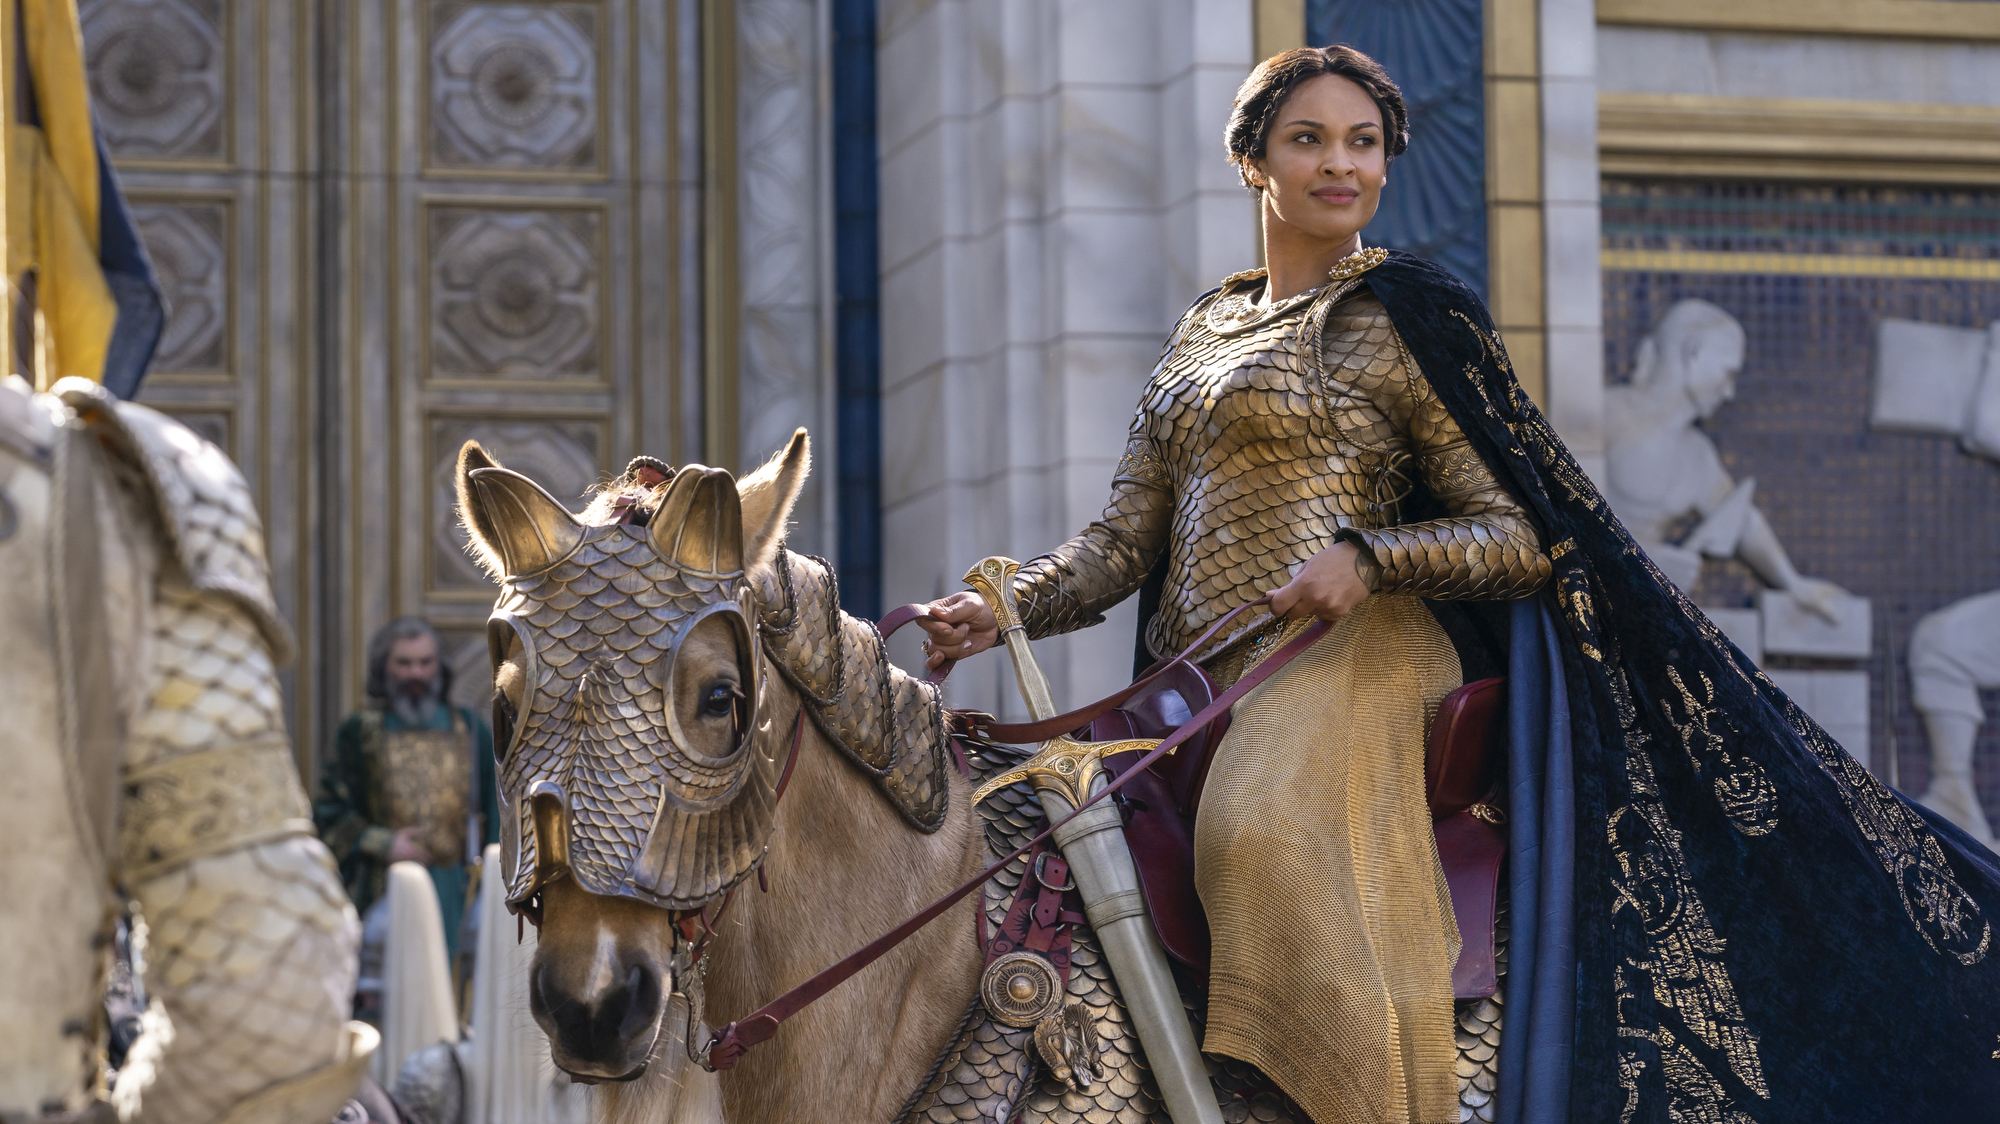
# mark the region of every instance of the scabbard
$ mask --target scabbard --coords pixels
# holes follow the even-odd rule
[[[1114,800],[1104,800],[1056,831],[1055,839],[1067,863],[1169,1114],[1175,1124],[1223,1124],[1220,1111],[1164,949],[1147,910],[1135,863],[1124,835],[1121,812]],[[1039,791],[1044,813],[1054,823],[1075,810],[1067,798],[1051,787]],[[1101,771],[1093,783],[1093,792],[1109,782]]]
[[[1106,799],[1056,830],[1054,837],[1069,868],[1173,1124],[1223,1124],[1218,1105],[1167,958],[1148,911],[1118,806]],[[1011,579],[1020,566],[1011,559],[995,557],[982,560],[965,578],[993,608],[1001,639],[1010,654],[1025,703],[1037,721],[1057,715],[1051,687],[1034,657],[1015,606]],[[1046,816],[1052,824],[1071,816],[1078,804],[1108,784],[1095,749],[1064,737],[1045,743],[1036,761],[1054,760],[1050,771],[1028,770]]]

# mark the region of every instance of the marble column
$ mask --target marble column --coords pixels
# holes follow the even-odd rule
[[[1596,480],[1604,480],[1604,396],[1603,292],[1600,262],[1600,187],[1597,128],[1596,27],[1593,0],[1540,0],[1540,42],[1547,380],[1545,407],[1549,419],[1584,469]]]
[[[1027,559],[1078,531],[1101,510],[1138,394],[1175,319],[1190,301],[1225,275],[1258,262],[1254,206],[1223,159],[1222,136],[1234,90],[1254,62],[1251,0],[883,0],[879,15],[878,83],[881,177],[884,601],[891,605],[953,592],[969,564],[991,553]],[[1102,626],[1037,646],[1063,706],[1086,701],[1129,680],[1136,607],[1128,601]],[[952,678],[952,704],[1024,715],[1003,656],[990,653],[967,663]],[[897,659],[912,667],[916,641],[898,643]]]
[[[811,431],[817,468],[800,499],[789,541],[795,549],[821,555],[832,552],[835,442],[831,259],[827,0],[736,0],[738,104],[737,172],[738,274],[741,285],[738,412],[739,471],[753,468],[782,447],[799,425]]]

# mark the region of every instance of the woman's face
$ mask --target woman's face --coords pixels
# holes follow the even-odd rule
[[[1263,188],[1263,206],[1269,214],[1308,238],[1338,243],[1354,237],[1374,217],[1386,179],[1387,159],[1381,110],[1363,88],[1345,77],[1326,73],[1300,84],[1281,104],[1267,138],[1265,157],[1254,162],[1253,184]]]

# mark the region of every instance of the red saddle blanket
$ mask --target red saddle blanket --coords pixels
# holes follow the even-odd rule
[[[1502,817],[1489,801],[1499,770],[1506,681],[1497,677],[1468,684],[1447,695],[1434,719],[1426,751],[1426,790],[1439,851],[1464,946],[1452,974],[1456,998],[1488,997],[1496,989],[1495,936],[1498,879],[1505,854],[1505,836],[1494,824]],[[1206,976],[1210,957],[1210,931],[1194,884],[1193,837],[1199,799],[1213,756],[1228,727],[1225,715],[1142,775],[1131,779],[1121,793],[1128,837],[1154,924],[1169,955]],[[1152,689],[1092,723],[1086,737],[1096,741],[1162,737],[1190,719],[1218,695],[1213,682],[1195,666],[1176,665]],[[1115,778],[1139,760],[1137,751],[1111,755],[1104,764]]]

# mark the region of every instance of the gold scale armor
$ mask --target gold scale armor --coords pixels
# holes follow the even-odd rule
[[[111,1100],[149,1123],[329,1119],[345,1102],[373,1049],[374,1031],[346,1021],[360,931],[329,854],[315,837],[282,722],[275,663],[287,655],[290,640],[271,598],[259,523],[245,482],[221,452],[160,413],[114,400],[97,385],[71,378],[43,398],[0,385],[0,470],[10,512],[23,517],[10,536],[9,579],[53,608],[45,617],[9,613],[10,649],[29,651],[20,669],[58,699],[54,738],[42,739],[32,714],[15,714],[0,734],[9,761],[33,756],[30,739],[62,744],[74,812],[61,827],[49,813],[42,845],[78,837],[61,866],[14,870],[9,884],[59,883],[69,899],[87,899],[89,887],[123,886],[145,924],[146,986],[155,1003]],[[0,1056],[0,1116],[91,1118],[106,1091],[92,1089],[98,1022],[102,937],[119,903],[105,892],[87,917],[74,911],[38,917],[38,931],[0,925],[0,961],[9,979],[38,978],[48,985],[8,1006],[9,1034],[81,1043],[58,1062],[36,1048]],[[48,650],[35,644],[44,625],[57,635]],[[78,609],[94,594],[104,610]]]
[[[1363,572],[1371,590],[1440,599],[1505,599],[1526,595],[1546,580],[1551,567],[1521,506],[1501,488],[1412,361],[1379,301],[1365,289],[1360,274],[1381,260],[1380,251],[1363,251],[1325,285],[1268,307],[1252,305],[1263,271],[1236,275],[1184,315],[1143,394],[1103,517],[1063,546],[1026,564],[1016,577],[1016,596],[1031,638],[1048,637],[1099,622],[1104,611],[1139,589],[1163,551],[1167,557],[1166,583],[1145,639],[1155,657],[1172,656],[1227,612],[1283,585],[1300,564],[1343,539],[1364,547]],[[1412,468],[1447,517],[1402,524]],[[1237,628],[1224,643],[1260,629],[1254,621]]]

